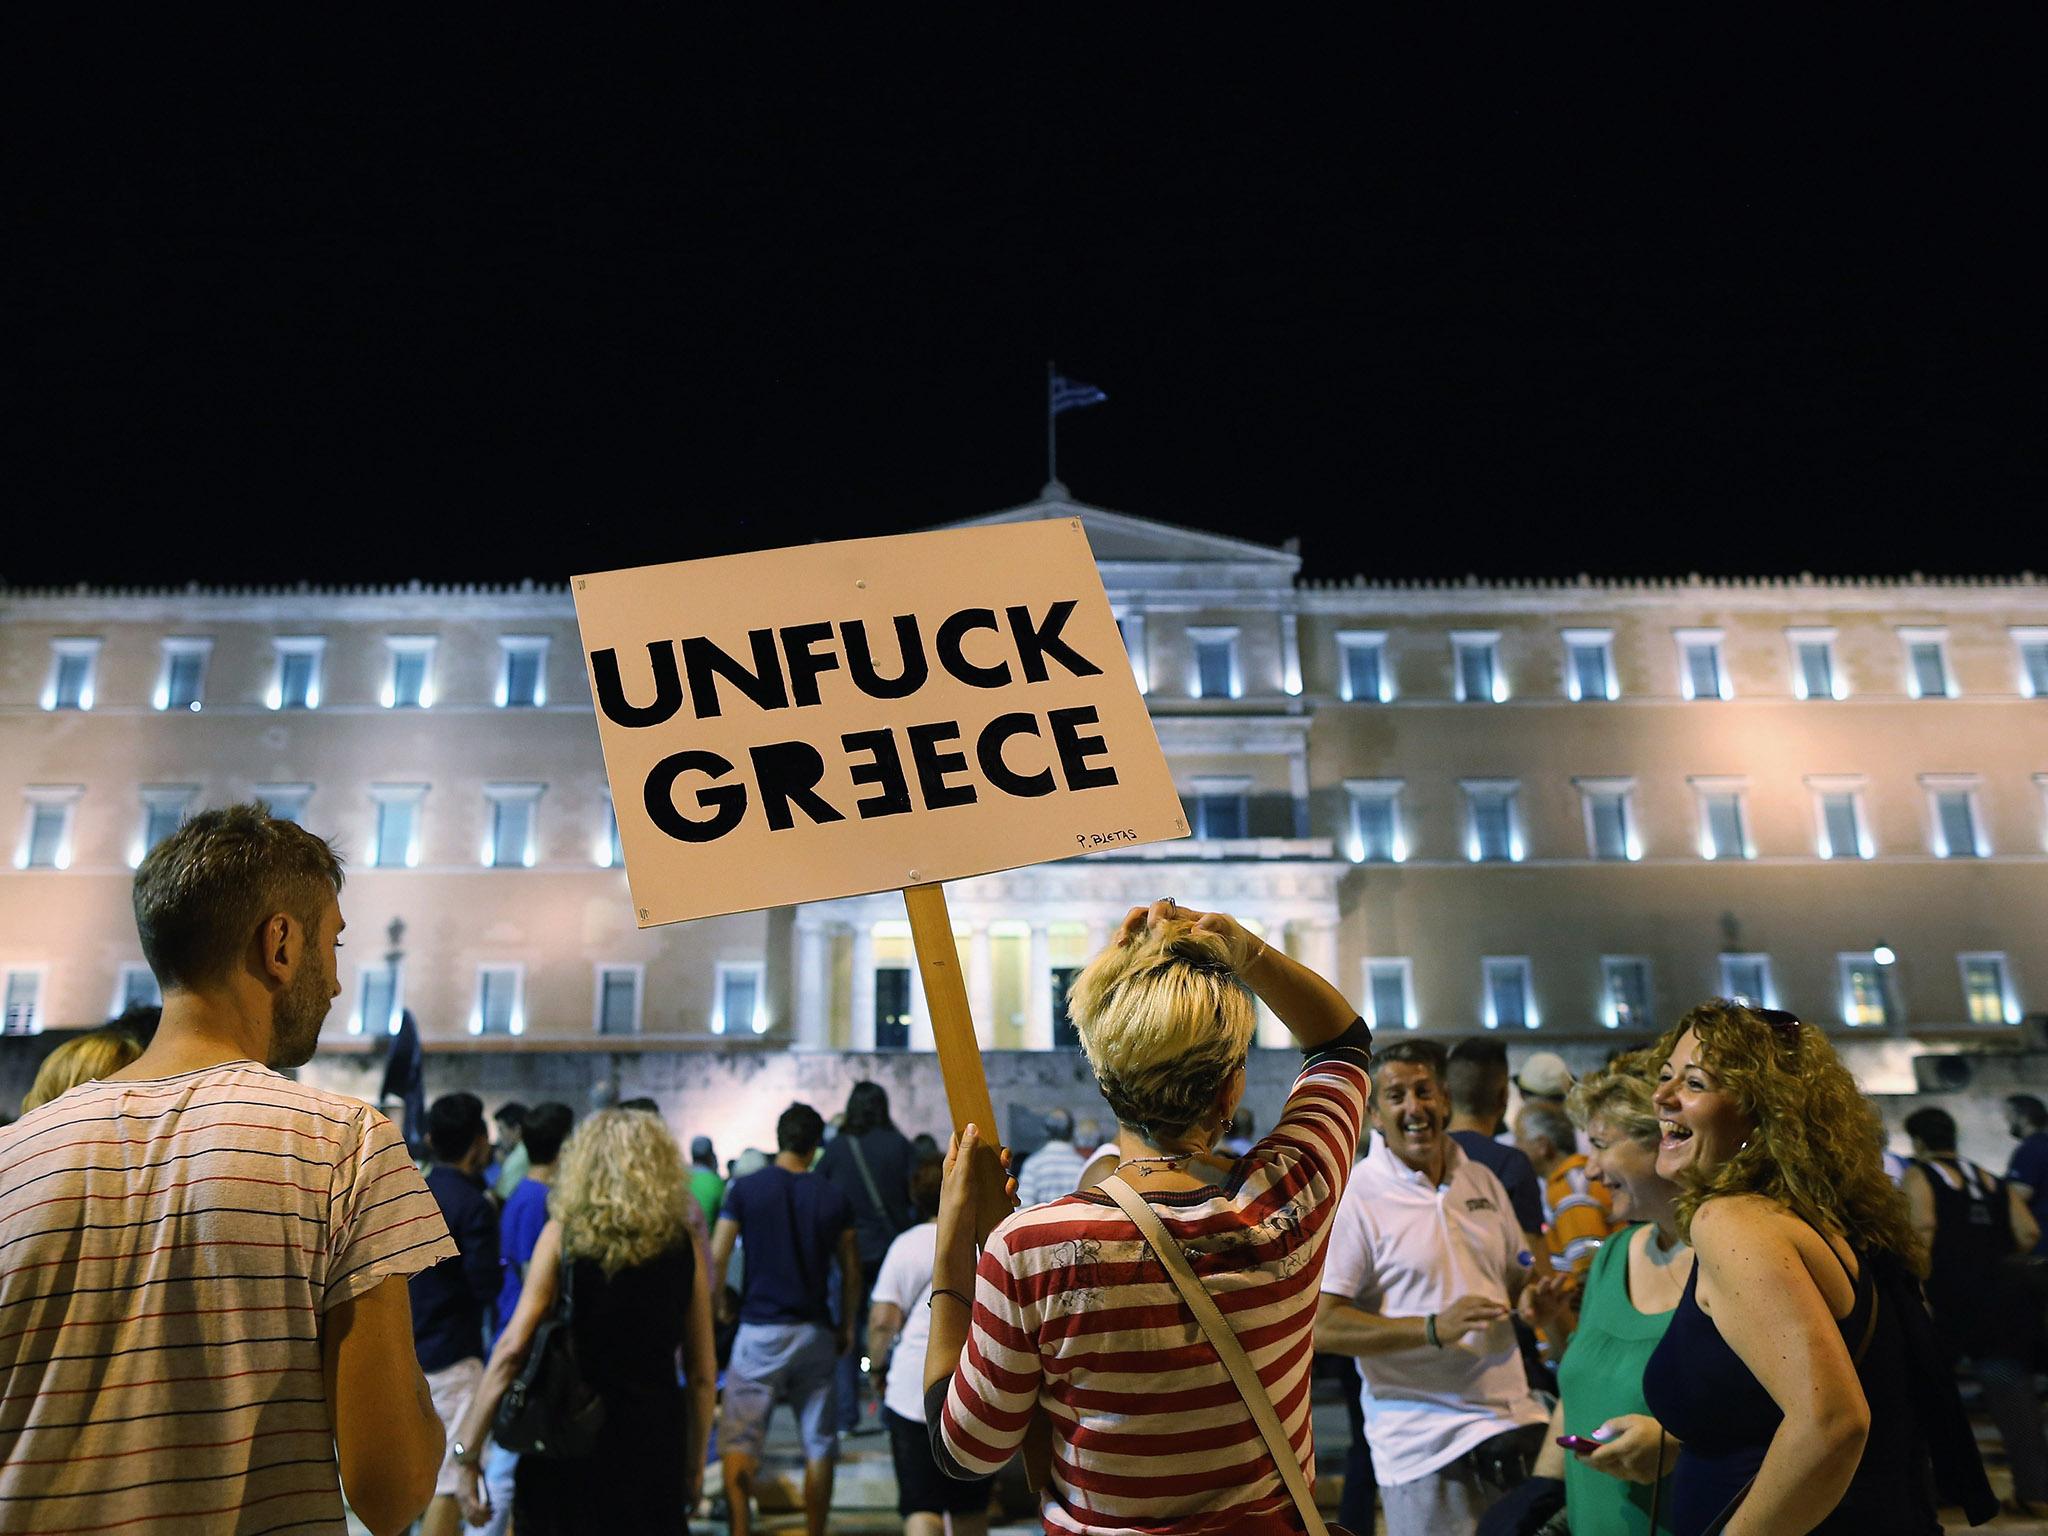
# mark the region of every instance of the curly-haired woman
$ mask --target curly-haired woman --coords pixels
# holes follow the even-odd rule
[[[687,1515],[700,1496],[717,1383],[706,1263],[686,1217],[693,1201],[679,1149],[659,1116],[615,1108],[594,1115],[576,1130],[562,1151],[548,1201],[550,1217],[533,1252],[518,1308],[498,1340],[480,1386],[454,1437],[464,1511],[474,1524],[488,1516],[475,1465],[501,1397],[525,1362],[537,1329],[555,1306],[565,1266],[574,1268],[574,1335],[579,1369],[605,1401],[606,1413],[595,1449],[583,1459],[522,1455],[515,1476],[513,1527],[522,1536],[598,1531],[687,1533]],[[679,1358],[687,1390],[676,1384]]]
[[[1352,1166],[1369,1089],[1369,1034],[1331,984],[1266,945],[1224,914],[1200,914],[1163,902],[1131,911],[1117,939],[1078,977],[1069,1004],[1085,1052],[1120,1127],[1121,1177],[1158,1216],[1248,1353],[1298,1458],[1313,1468],[1310,1420],[1311,1341],[1329,1227]],[[1044,1528],[1061,1533],[1226,1532],[1257,1536],[1303,1529],[1239,1391],[1132,1219],[1103,1191],[1087,1190],[1011,1214],[990,1233],[976,1268],[971,1126],[949,1164],[937,1231],[925,1380],[933,1455],[952,1476],[989,1476],[1011,1458],[1040,1414],[1049,1422],[1053,1464],[1041,1494]],[[1257,995],[1309,1054],[1279,1122],[1216,1186],[1189,1168],[1222,1139],[1241,1100]]]
[[[1697,1253],[1692,1277],[1644,1374],[1649,1412],[1683,1445],[1673,1476],[1670,1523],[1679,1536],[1724,1529],[1733,1536],[1858,1532],[1858,1536],[1932,1536],[1939,1531],[1932,1488],[1937,1479],[1978,1515],[1995,1510],[1952,1384],[1938,1359],[1915,1282],[1926,1260],[1902,1195],[1884,1172],[1880,1122],[1825,1038],[1790,1014],[1717,1000],[1691,1010],[1658,1045],[1659,1083],[1653,1102],[1663,1126],[1656,1171],[1679,1184],[1678,1225]]]

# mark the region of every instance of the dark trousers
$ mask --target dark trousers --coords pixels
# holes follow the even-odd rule
[[[880,1260],[871,1265],[863,1259],[860,1295],[851,1299],[855,1325],[855,1349],[840,1360],[837,1370],[839,1429],[849,1432],[859,1426],[862,1409],[862,1377],[860,1362],[867,1349],[866,1311],[880,1268]],[[840,1271],[835,1263],[831,1272],[828,1298],[836,1321],[844,1319],[848,1299],[841,1295]],[[921,1361],[916,1368],[921,1373]]]
[[[2044,1439],[2042,1407],[2035,1391],[2032,1366],[2023,1360],[1994,1358],[1974,1361],[1976,1374],[1983,1388],[1983,1400],[1998,1429],[2012,1472],[2014,1497],[2031,1504],[2048,1504],[2048,1439]]]

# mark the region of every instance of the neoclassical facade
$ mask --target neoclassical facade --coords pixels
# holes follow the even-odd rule
[[[1162,896],[1232,910],[1336,980],[1377,1027],[1581,1039],[1635,1035],[1707,994],[1750,995],[1870,1042],[2001,1032],[2048,1002],[2048,581],[2038,578],[1304,583],[1297,552],[1082,505],[1055,486],[1041,500],[971,522],[1081,517],[1194,829],[1190,839],[959,881],[948,892],[980,1037],[991,1051],[1057,1048],[1067,984],[1129,906]],[[930,1043],[900,898],[894,892],[638,932],[632,924],[570,598],[563,587],[424,587],[0,591],[0,804],[18,819],[0,885],[0,968],[10,1032],[86,1025],[151,992],[126,904],[132,869],[148,845],[197,806],[256,795],[338,842],[350,862],[344,991],[330,1035],[369,1042],[409,1007],[431,1045],[451,1049],[655,1049],[748,1039],[812,1049],[920,1050]]]

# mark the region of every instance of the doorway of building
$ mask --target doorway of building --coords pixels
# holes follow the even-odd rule
[[[1068,1001],[1070,991],[1083,966],[1054,966],[1051,971],[1051,1037],[1054,1048],[1079,1050],[1080,1046],[1078,1034],[1069,1016]]]
[[[893,966],[878,966],[875,971],[875,1046],[877,1050],[907,1050],[909,1046],[912,978],[909,967]]]

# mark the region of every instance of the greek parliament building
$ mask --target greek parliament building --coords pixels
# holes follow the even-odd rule
[[[1055,485],[1039,501],[969,522],[1081,517],[1189,816],[1191,838],[963,881],[948,888],[978,1028],[990,1051],[1056,1050],[1063,1042],[1065,988],[1129,906],[1163,896],[1232,911],[1341,984],[1375,1028],[1610,1043],[1714,993],[1754,998],[1873,1045],[1866,1067],[1964,1036],[2007,1033],[2048,998],[2048,581],[2031,575],[1950,580],[1302,581],[1297,552],[1082,505]],[[572,604],[565,586],[403,587],[0,591],[0,802],[14,817],[0,900],[7,1032],[86,1026],[154,994],[129,914],[130,873],[148,848],[195,808],[253,796],[337,842],[350,864],[343,980],[329,1044],[368,1046],[407,1007],[431,1050],[657,1051],[732,1042],[913,1053],[931,1044],[900,897],[891,893],[637,932],[619,856]]]

